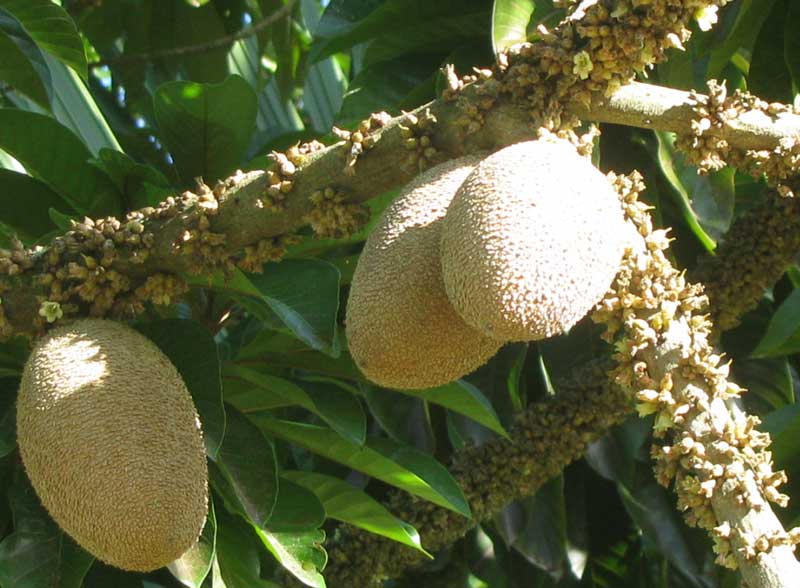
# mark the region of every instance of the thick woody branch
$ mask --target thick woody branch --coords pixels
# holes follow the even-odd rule
[[[276,236],[289,234],[305,224],[314,207],[312,195],[331,187],[352,202],[361,202],[407,182],[419,171],[418,164],[409,161],[406,135],[401,127],[411,124],[407,115],[391,119],[375,133],[375,146],[358,156],[353,176],[345,173],[351,143],[342,142],[305,156],[291,180],[292,187],[281,210],[263,206],[263,199],[270,184],[267,174],[255,171],[228,179],[229,188],[220,200],[217,214],[210,218],[210,232],[224,236],[224,244],[218,251],[218,257],[239,254],[245,247]],[[464,87],[457,101],[436,100],[414,111],[415,117],[423,117],[428,111],[437,121],[426,133],[435,149],[434,162],[446,160],[476,149],[494,149],[532,137],[535,133],[528,109],[507,97],[498,99],[484,115],[481,127],[471,134],[463,124],[463,101],[480,101],[483,81]],[[659,130],[684,132],[690,124],[694,100],[689,93],[637,83],[619,89],[609,98],[596,98],[588,110],[577,102],[567,105],[570,110],[589,121],[618,123]],[[146,231],[155,236],[147,258],[143,263],[132,263],[131,252],[122,247],[112,268],[135,281],[157,273],[177,274],[189,272],[208,273],[215,270],[190,255],[183,255],[177,245],[191,224],[191,214],[180,214],[169,218],[145,218]],[[1,306],[13,334],[37,332],[41,303],[48,299],[48,289],[36,279],[40,258],[31,270],[12,276],[0,276]],[[773,149],[783,138],[800,136],[800,116],[786,114],[773,118],[755,110],[750,117],[747,113],[720,128],[711,130],[730,144],[745,149]]]

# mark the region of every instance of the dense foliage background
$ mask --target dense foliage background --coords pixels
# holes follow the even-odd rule
[[[269,578],[282,566],[309,586],[323,586],[324,537],[335,537],[337,525],[348,522],[421,550],[418,532],[389,513],[378,501],[394,486],[468,516],[469,506],[445,467],[453,451],[504,433],[517,410],[558,392],[553,385],[578,365],[608,352],[587,320],[566,336],[536,344],[509,344],[488,365],[462,381],[414,395],[376,388],[362,377],[348,355],[342,328],[349,281],[369,227],[349,239],[319,240],[307,231],[285,260],[257,274],[237,273],[232,280],[195,278],[192,292],[178,305],[150,308],[136,325],[168,354],[185,378],[203,420],[210,465],[213,509],[199,546],[168,569],[145,575],[124,573],[101,564],[72,543],[45,514],[20,467],[14,429],[14,401],[29,342],[19,339],[0,345],[0,587],[5,588],[208,587],[247,588],[276,586]],[[28,245],[44,242],[69,226],[69,219],[116,214],[155,204],[203,179],[210,184],[237,170],[265,168],[267,152],[313,138],[332,143],[331,126],[350,127],[376,110],[396,114],[434,99],[443,86],[439,67],[453,62],[461,73],[493,63],[495,52],[535,32],[536,24],[557,22],[559,11],[547,0],[213,0],[0,0],[0,247],[16,234]],[[649,456],[650,421],[632,417],[534,496],[514,504],[428,563],[408,584],[457,586],[726,587],[738,586],[737,576],[714,566],[708,537],[683,525],[671,494],[654,482]],[[675,151],[669,134],[605,125],[596,153],[601,169],[643,172],[658,223],[672,227],[678,266],[690,268],[710,252],[736,218],[759,202],[764,185],[728,169],[702,177]],[[702,88],[714,77],[770,100],[792,102],[800,86],[800,0],[736,0],[723,10],[717,28],[697,32],[685,50],[649,74],[652,82],[681,89]],[[792,504],[781,515],[787,528],[797,524],[800,499],[800,416],[795,394],[800,343],[800,273],[794,266],[737,329],[725,335],[721,346],[734,361],[734,379],[749,390],[744,401],[775,437],[774,460],[789,473]],[[369,201],[374,221],[393,193]]]

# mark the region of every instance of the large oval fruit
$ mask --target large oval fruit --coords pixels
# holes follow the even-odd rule
[[[445,292],[440,269],[439,246],[441,221],[456,190],[478,161],[478,157],[466,157],[432,168],[412,181],[386,210],[365,244],[354,274],[347,309],[347,336],[351,353],[358,366],[369,379],[383,386],[402,389],[421,389],[445,384],[474,370],[495,354],[501,344],[465,324],[452,307]]]
[[[53,330],[36,345],[25,366],[17,404],[18,441],[24,466],[41,501],[56,522],[85,549],[106,563],[126,570],[147,571],[159,568],[179,557],[197,541],[207,514],[207,466],[199,420],[188,390],[174,366],[151,341],[122,323],[88,318]]]
[[[442,225],[442,271],[447,293],[454,307],[466,322],[491,337],[508,341],[537,340],[564,332],[585,315],[607,290],[616,274],[630,233],[625,223],[618,196],[607,179],[565,141],[544,139],[511,145],[484,159],[467,177],[454,198]]]

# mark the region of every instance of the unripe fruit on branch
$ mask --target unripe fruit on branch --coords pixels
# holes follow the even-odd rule
[[[197,541],[207,514],[207,465],[199,420],[189,392],[175,367],[149,339],[121,323],[87,318],[53,330],[36,345],[25,366],[17,403],[18,442],[25,469],[42,503],[56,522],[81,546],[106,563],[126,570],[147,571],[162,567],[179,557]]]
[[[465,375],[482,365],[497,352],[501,344],[465,324],[452,307],[446,295],[440,269],[439,247],[441,222],[453,196],[461,183],[481,158],[470,156],[436,166],[414,179],[384,212],[379,222],[367,240],[354,274],[347,309],[347,336],[351,353],[358,366],[369,379],[385,387],[404,389],[419,389],[442,385]]]
[[[450,302],[466,322],[492,338],[509,341],[538,340],[564,332],[584,316],[603,296],[616,274],[631,233],[625,222],[619,199],[607,178],[563,140],[542,139],[512,145],[492,154],[475,167],[459,189],[442,224],[442,274]]]

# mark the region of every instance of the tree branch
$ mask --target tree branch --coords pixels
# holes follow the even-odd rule
[[[127,54],[95,61],[87,64],[90,69],[108,66],[121,66],[167,58],[201,54],[228,46],[237,41],[243,40],[257,34],[291,13],[296,0],[289,0],[285,5],[273,13],[250,26],[231,34],[202,43],[134,54]]]
[[[217,248],[217,259],[240,254],[244,248],[278,236],[290,234],[308,222],[309,214],[316,209],[312,195],[332,187],[356,204],[407,182],[418,172],[418,164],[408,160],[407,135],[402,126],[410,125],[411,116],[402,115],[388,120],[374,135],[374,146],[359,156],[355,175],[346,174],[352,143],[343,142],[297,158],[297,169],[290,179],[291,189],[282,208],[265,206],[264,200],[270,186],[269,173],[258,172],[236,175],[227,180],[215,214],[209,217],[211,233],[223,236],[224,243]],[[462,122],[463,111],[459,101],[436,100],[415,110],[412,114],[417,119],[429,112],[438,122],[425,131],[435,149],[435,162],[453,158],[474,150],[489,150],[534,137],[527,108],[508,98],[499,98],[485,115],[482,126],[471,134]],[[568,103],[569,110],[594,122],[612,122],[659,130],[683,132],[689,125],[693,102],[690,93],[637,83],[618,89],[610,98],[595,98],[589,111],[578,103]],[[196,230],[196,219],[189,210],[172,216],[142,218],[145,231],[153,236],[147,259],[135,258],[142,245],[121,243],[111,268],[138,285],[154,274],[210,273],[215,270],[196,256],[183,254],[179,245],[187,230]],[[52,299],[49,286],[40,281],[44,265],[44,256],[34,256],[31,269],[12,276],[0,275],[0,307],[8,322],[7,334],[37,332],[41,327],[40,309],[43,302]],[[771,118],[759,111],[742,117],[746,122],[735,120],[712,132],[732,145],[743,148],[768,149],[776,147],[781,139],[800,136],[800,115],[787,115]],[[478,83],[463,88],[463,100],[480,101],[482,85]],[[81,263],[81,255],[70,255],[66,252],[60,264]]]

